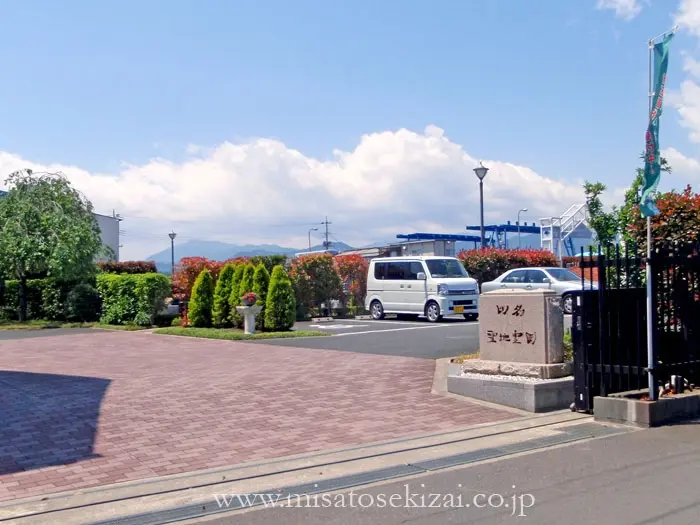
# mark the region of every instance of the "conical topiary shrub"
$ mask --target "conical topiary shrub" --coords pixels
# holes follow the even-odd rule
[[[251,263],[247,263],[245,267],[238,292],[238,303],[240,306],[240,300],[242,296],[249,292],[253,292],[253,285],[255,270],[255,266]]]
[[[240,286],[246,266],[243,262],[237,265],[232,278],[230,295],[229,298],[229,308],[231,323],[233,327],[243,327],[243,319],[236,309],[236,306],[240,305],[241,294],[239,294]]]
[[[294,292],[291,281],[285,270],[282,266],[276,266],[273,270],[267,295],[266,302],[264,326],[268,331],[285,331],[289,330],[293,327],[296,316],[296,302]]]
[[[214,284],[212,276],[208,269],[204,269],[198,276],[193,286],[191,298],[188,305],[188,319],[190,324],[195,327],[209,327],[212,323],[212,312],[214,300]]]
[[[258,296],[257,304],[262,306],[262,309],[256,318],[256,330],[264,330],[264,320],[266,301],[270,280],[270,275],[266,267],[263,263],[260,263],[255,270],[253,281],[253,292]]]
[[[231,290],[236,267],[233,263],[227,263],[220,272],[216,284],[214,294],[214,300],[212,314],[212,322],[214,326],[219,328],[231,326],[229,299],[231,294]]]

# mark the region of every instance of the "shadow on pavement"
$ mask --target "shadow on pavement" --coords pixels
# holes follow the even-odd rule
[[[51,466],[63,465],[97,457],[93,450],[101,404],[110,383],[109,379],[0,370],[0,475]]]

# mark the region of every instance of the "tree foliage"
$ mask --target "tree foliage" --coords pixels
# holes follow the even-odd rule
[[[96,268],[94,261],[102,249],[99,227],[92,213],[93,205],[75,189],[62,174],[33,173],[29,169],[10,174],[6,182],[10,187],[9,193],[0,200],[0,270],[5,278],[16,278],[19,282],[20,308],[20,320],[26,320],[26,284],[28,279],[38,274],[61,279],[82,279],[94,274]]]
[[[700,243],[700,195],[693,192],[691,187],[687,186],[684,191],[680,193],[673,191],[662,194],[657,198],[656,204],[660,214],[651,218],[652,241],[654,247],[667,246],[675,248],[681,251],[693,251]],[[646,220],[638,216],[628,228],[628,232],[631,239],[637,246],[646,250]]]
[[[281,265],[274,267],[271,277],[266,302],[264,321],[264,325],[267,330],[274,331],[284,331],[289,330],[293,327],[296,316],[296,304],[294,292],[291,281],[287,273]]]
[[[341,254],[334,257],[334,264],[337,272],[350,295],[355,305],[363,305],[365,299],[367,284],[367,279],[369,264],[365,258],[358,254],[350,255],[343,255]]]
[[[315,307],[325,303],[328,309],[331,300],[342,300],[345,296],[341,279],[336,270],[332,256],[328,254],[316,254],[314,255],[304,255],[297,258],[293,261],[290,271],[290,276],[293,282],[297,303],[309,307]]]
[[[270,281],[270,275],[264,263],[259,263],[256,268],[253,279],[253,291],[256,295],[258,304],[262,306],[262,310],[258,315],[256,319],[256,327],[259,331],[264,329],[265,310],[267,297]]]
[[[194,283],[204,269],[208,269],[213,280],[216,280],[223,263],[202,257],[184,257],[176,265],[172,280],[173,284],[174,296],[180,300],[185,301],[190,300]]]
[[[619,222],[618,211],[614,206],[610,212],[605,211],[604,206],[600,197],[607,188],[602,182],[592,182],[586,181],[584,184],[584,191],[589,217],[589,226],[595,232],[598,243],[604,248],[610,247],[615,243],[619,229]]]
[[[287,255],[262,255],[260,256],[254,256],[250,257],[250,262],[256,266],[262,263],[270,275],[276,265],[280,265],[284,266],[287,261]]]
[[[214,283],[211,272],[205,268],[200,273],[193,286],[191,298],[188,307],[188,319],[191,325],[195,327],[206,327],[211,326],[212,320],[212,312],[214,300]]]
[[[236,265],[232,263],[227,263],[221,270],[215,285],[213,309],[212,312],[212,322],[215,327],[226,327],[231,325],[229,300],[233,283],[233,279],[236,269]]]

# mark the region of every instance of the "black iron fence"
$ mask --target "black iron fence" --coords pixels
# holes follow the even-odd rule
[[[617,248],[581,256],[583,291],[575,293],[572,326],[572,339],[574,347],[575,385],[575,405],[578,410],[592,411],[594,397],[632,390],[640,390],[648,387],[648,371],[646,267],[647,259],[634,249],[624,250]],[[663,248],[655,250],[649,260],[652,277],[652,332],[655,360],[652,364],[657,388],[668,382],[671,375],[678,375],[698,383],[700,368],[700,254]]]

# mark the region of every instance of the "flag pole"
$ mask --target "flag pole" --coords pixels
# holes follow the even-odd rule
[[[647,328],[648,380],[649,400],[654,402],[657,398],[657,393],[655,385],[654,372],[654,366],[655,360],[653,342],[653,321],[652,282],[651,284],[652,274],[650,263],[651,255],[652,251],[651,246],[651,217],[647,215],[646,222],[647,235],[646,258],[646,306]],[[653,95],[653,58],[654,40],[660,37],[654,39],[650,39],[648,43],[648,114],[651,115]]]
[[[656,388],[654,373],[655,358],[653,340],[653,312],[652,289],[652,274],[650,262],[652,254],[651,215],[646,218],[647,241],[646,252],[646,301],[647,331],[648,376],[649,400],[653,401],[657,399],[658,395]],[[654,95],[653,86],[653,62],[654,42],[670,33],[675,33],[678,29],[678,24],[669,31],[667,31],[653,38],[648,41],[648,110],[650,120]]]

